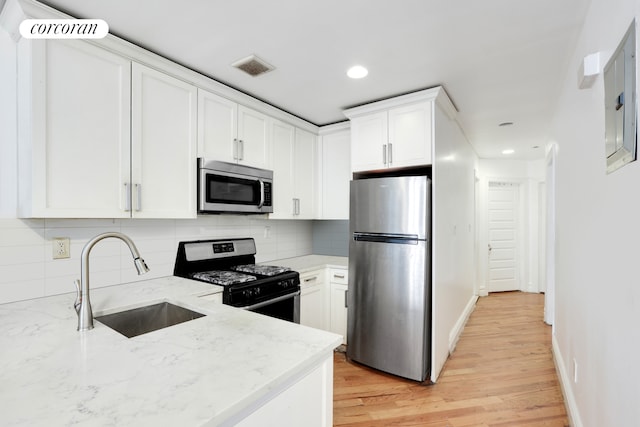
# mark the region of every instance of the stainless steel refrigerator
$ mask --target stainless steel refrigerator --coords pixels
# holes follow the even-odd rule
[[[352,360],[388,373],[418,381],[425,381],[430,373],[431,345],[431,305],[430,242],[431,226],[430,179],[426,176],[403,176],[352,180],[350,191],[350,223],[348,307],[347,356]]]

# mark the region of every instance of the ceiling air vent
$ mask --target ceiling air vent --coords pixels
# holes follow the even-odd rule
[[[231,65],[241,70],[254,77],[268,72],[274,69],[274,67],[255,55],[250,56],[242,59],[235,62]]]

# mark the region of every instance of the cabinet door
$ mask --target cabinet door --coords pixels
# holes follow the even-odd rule
[[[325,275],[325,269],[302,274],[300,278],[301,285],[300,312],[300,323],[304,325],[320,329],[326,330],[327,326],[325,320],[328,309],[326,302],[326,298],[325,283],[324,279]]]
[[[388,143],[391,144],[388,159],[390,167],[401,167],[431,164],[432,118],[432,102],[422,102],[392,109],[388,111],[389,118],[388,130],[389,132]]]
[[[345,220],[349,219],[349,184],[351,179],[350,146],[350,131],[346,130],[331,134],[323,135],[321,143],[322,166],[321,177],[322,182],[321,207],[318,208],[320,219],[332,219]]]
[[[180,80],[139,64],[133,62],[132,73],[132,154],[131,173],[133,216],[141,218],[196,218],[196,125],[197,91],[195,87]]]
[[[314,185],[315,167],[316,136],[306,131],[296,128],[295,133],[294,158],[293,166],[294,174],[294,198],[297,199],[297,211],[296,218],[303,219],[313,219],[315,216],[315,189]]]
[[[269,122],[269,117],[261,113],[243,106],[238,106],[238,156],[238,162],[251,166],[270,169],[270,142],[269,133],[270,129]]]
[[[236,146],[238,105],[236,103],[214,94],[198,88],[198,157],[225,161],[230,162],[236,162],[235,152]]]
[[[273,213],[269,214],[269,218],[280,219],[294,218],[294,186],[293,169],[295,129],[293,126],[273,119],[271,124],[272,150],[272,167],[274,176],[273,195]]]
[[[300,306],[300,324],[318,329],[325,330],[324,319],[324,287],[321,285],[311,286],[301,291]]]
[[[386,167],[386,156],[387,132],[387,111],[376,113],[351,119],[351,158],[352,172],[365,171],[378,169]]]
[[[330,285],[331,300],[330,321],[330,331],[339,334],[343,336],[343,344],[347,344],[347,285],[338,283],[332,283]]]
[[[27,112],[19,117],[19,125],[24,132],[20,132],[20,179],[21,185],[20,216],[32,217],[115,218],[130,216],[124,209],[126,201],[124,185],[129,179],[130,113],[130,61],[83,41],[38,40],[24,42],[26,47],[31,46],[30,60],[20,61],[19,77],[24,79],[19,87],[20,113]]]

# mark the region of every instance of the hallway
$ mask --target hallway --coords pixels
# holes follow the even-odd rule
[[[427,426],[431,427],[496,426],[528,427],[539,426],[564,427],[569,425],[551,353],[551,327],[543,322],[544,295],[518,292],[493,293],[480,299],[465,328],[456,349],[447,362],[436,385],[424,386],[392,376],[346,361],[344,353],[336,353],[334,360],[334,426]]]

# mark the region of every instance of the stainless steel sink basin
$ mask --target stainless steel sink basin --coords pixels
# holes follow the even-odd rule
[[[205,315],[167,302],[161,303],[97,317],[95,319],[125,336],[130,338],[150,332],[202,317]]]

